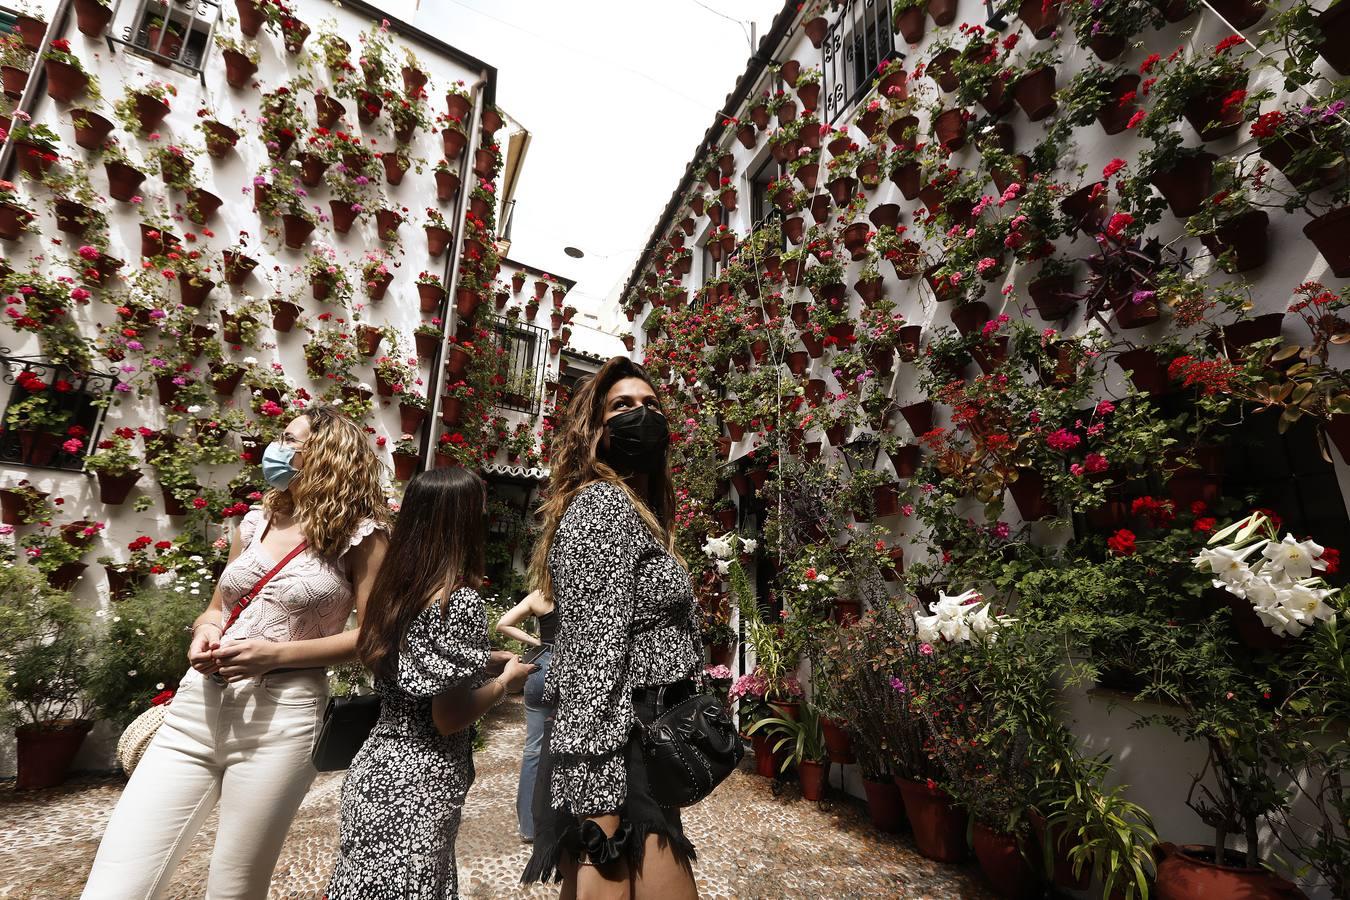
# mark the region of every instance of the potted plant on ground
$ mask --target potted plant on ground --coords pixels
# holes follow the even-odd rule
[[[781,759],[779,773],[784,773],[794,766],[797,770],[803,798],[809,801],[820,801],[823,792],[825,772],[828,757],[820,715],[812,704],[802,702],[796,719],[780,715],[760,718],[747,729],[749,736],[764,733],[773,744],[773,753]]]
[[[59,785],[94,722],[86,717],[90,706],[84,692],[89,682],[88,656],[92,639],[85,611],[76,606],[68,593],[48,586],[33,568],[10,563],[0,568],[0,655],[7,669],[4,694],[5,703],[0,712],[16,729],[18,769],[17,787],[22,791]]]

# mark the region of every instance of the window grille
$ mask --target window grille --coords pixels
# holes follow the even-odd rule
[[[497,376],[501,388],[496,404],[497,408],[510,409],[532,414],[538,413],[540,409],[543,376],[546,362],[546,344],[548,332],[540,327],[491,315],[484,320],[483,325],[494,337],[497,349]]]
[[[216,0],[182,0],[169,4],[155,0],[138,0],[127,15],[116,13],[114,25],[108,32],[108,41],[122,45],[160,65],[171,66],[202,76],[211,47],[214,29],[220,14],[220,3]]]
[[[823,120],[833,123],[855,105],[870,88],[873,75],[881,64],[899,55],[895,48],[891,16],[891,4],[882,0],[844,0],[838,16],[831,25],[822,46],[822,61],[824,109]]]
[[[43,359],[10,356],[6,351],[0,351],[0,381],[9,386],[0,441],[0,462],[31,467],[81,471],[87,454],[98,442],[104,414],[102,398],[112,390],[118,380],[112,374],[79,371]],[[16,404],[40,397],[45,414],[45,428],[27,428]],[[74,453],[65,448],[70,437],[78,437],[82,446]],[[30,374],[44,386],[37,392],[24,385],[31,382],[23,373]],[[10,410],[15,409],[15,421],[11,422]]]

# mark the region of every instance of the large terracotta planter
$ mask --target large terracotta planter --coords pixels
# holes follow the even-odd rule
[[[918,850],[925,857],[943,862],[959,862],[966,857],[966,813],[954,805],[951,797],[940,789],[921,782],[897,776],[895,780],[902,796],[906,815],[911,825]]]
[[[1339,278],[1350,278],[1350,205],[1333,210],[1307,223],[1303,229],[1304,234],[1317,248],[1327,262],[1335,276]]]
[[[70,766],[94,723],[89,720],[62,720],[44,723],[40,726],[25,725],[15,728],[17,764],[16,789],[31,790],[53,787],[63,782]]]
[[[1017,900],[1039,896],[1039,886],[1037,876],[1024,855],[1016,836],[997,832],[979,822],[975,822],[972,829],[972,845],[982,872],[997,896]]]
[[[893,833],[903,830],[905,823],[905,812],[900,791],[895,782],[889,779],[883,780],[874,780],[863,778],[863,787],[867,802],[868,815],[873,827],[882,832]]]
[[[1212,846],[1178,845],[1163,841],[1155,848],[1160,860],[1157,866],[1156,890],[1159,900],[1215,900],[1219,898],[1241,898],[1245,900],[1267,900],[1271,898],[1292,898],[1305,896],[1292,883],[1265,869],[1254,869],[1239,865],[1218,865],[1213,862],[1214,852]],[[1227,858],[1237,861],[1237,855],[1229,851]]]
[[[756,733],[751,736],[752,748],[754,753],[756,774],[766,778],[774,778],[778,776],[781,763],[779,756],[772,751],[774,740],[762,733]]]

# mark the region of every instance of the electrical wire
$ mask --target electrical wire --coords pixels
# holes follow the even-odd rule
[[[745,27],[749,20],[742,20],[729,16],[710,6],[698,0],[691,0],[698,6],[715,15],[728,21],[734,22],[740,26],[752,54],[755,50],[750,33]]]

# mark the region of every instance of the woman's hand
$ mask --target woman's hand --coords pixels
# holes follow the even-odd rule
[[[261,675],[279,667],[278,662],[279,656],[277,642],[255,639],[232,641],[227,644],[215,643],[211,655],[219,667],[219,674],[229,681],[233,682]]]
[[[212,654],[213,649],[217,646],[221,635],[219,626],[209,622],[200,624],[193,630],[191,642],[187,654],[191,668],[204,675],[209,675],[217,671],[219,666]]]
[[[538,670],[539,666],[524,663],[513,655],[506,663],[502,672],[498,679],[509,694],[522,689],[529,675]]]
[[[518,658],[514,654],[509,651],[503,650],[491,650],[489,660],[485,668],[487,674],[495,676],[500,675],[504,670],[506,664],[509,660]]]

